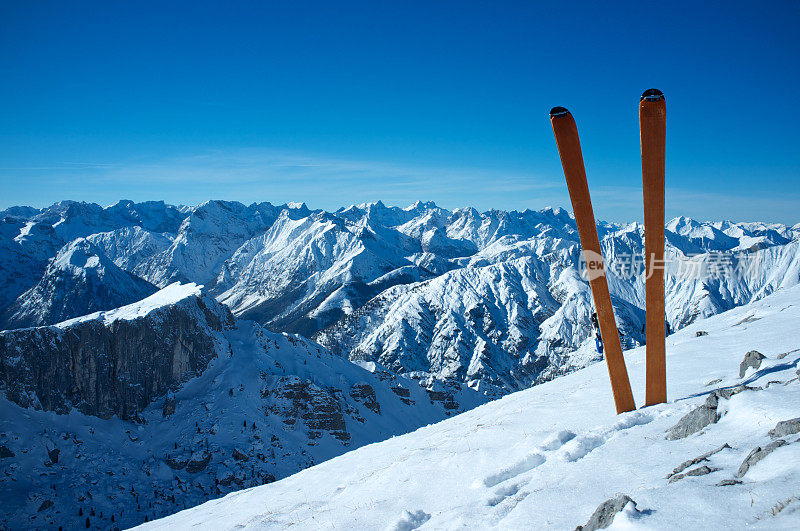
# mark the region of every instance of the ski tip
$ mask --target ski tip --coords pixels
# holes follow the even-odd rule
[[[562,107],[553,107],[550,111],[550,118],[565,116],[570,114],[568,110],[566,108]]]
[[[647,101],[652,102],[664,100],[664,95],[659,89],[652,88],[645,91],[642,95],[639,101]]]

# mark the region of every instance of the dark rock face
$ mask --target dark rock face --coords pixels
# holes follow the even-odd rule
[[[800,417],[797,418],[778,422],[774,428],[768,432],[768,435],[773,438],[782,437],[800,432]]]
[[[173,397],[168,397],[165,401],[162,410],[162,416],[167,417],[170,415],[174,414],[176,407],[176,399]]]
[[[212,454],[209,452],[204,451],[194,453],[189,460],[186,466],[186,471],[190,473],[197,473],[205,469],[211,460]]]
[[[391,390],[400,397],[400,399],[404,404],[409,405],[413,405],[414,403],[413,399],[410,398],[410,391],[406,388],[401,385],[395,385],[391,386]]]
[[[442,390],[426,389],[426,393],[427,393],[431,402],[440,402],[446,410],[453,410],[459,407],[453,395],[453,391],[449,390]]]
[[[180,457],[168,457],[165,461],[169,467],[175,470],[180,470],[186,467],[188,460],[187,458],[178,456]]]
[[[0,458],[4,458],[15,457],[15,453],[8,448],[4,445],[0,445]]]
[[[381,414],[380,404],[379,403],[375,392],[372,386],[364,382],[353,385],[349,395],[354,399],[364,404],[368,408],[377,414]]]
[[[60,452],[61,451],[57,448],[52,448],[54,449],[48,450],[48,456],[50,460],[50,462],[54,464],[58,463]]]
[[[212,334],[233,321],[231,313],[222,306],[198,297],[190,297],[178,304],[163,307],[143,317],[131,320],[117,320],[107,325],[98,320],[80,322],[64,328],[47,327],[0,332],[0,384],[8,399],[23,407],[31,407],[64,414],[74,407],[83,413],[106,419],[114,415],[127,420],[132,419],[154,399],[189,378],[201,373],[216,355],[218,338]]]
[[[339,400],[334,390],[320,387],[308,380],[302,380],[295,376],[280,377],[269,394],[274,398],[273,404],[267,408],[270,412],[284,417],[283,422],[289,425],[294,425],[298,420],[302,419],[307,427],[313,431],[325,430],[344,443],[350,439],[350,435],[346,430],[346,426]]]
[[[598,506],[598,507],[584,526],[578,526],[575,531],[594,531],[606,528],[610,526],[616,514],[622,511],[628,503],[633,503],[635,509],[636,503],[628,495],[621,494],[612,499],[607,500]]]
[[[745,356],[743,360],[740,365],[739,373],[739,377],[743,378],[748,368],[753,368],[757,370],[760,367],[762,360],[766,358],[764,355],[757,351],[751,349]]]

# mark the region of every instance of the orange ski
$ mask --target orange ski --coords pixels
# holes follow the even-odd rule
[[[598,318],[600,332],[605,349],[605,354],[617,413],[634,410],[635,406],[614,315],[607,282],[604,272],[604,265],[591,202],[576,124],[568,110],[562,107],[555,107],[549,112],[572,204],[583,251],[584,258]]]
[[[665,336],[664,247],[665,187],[665,157],[666,111],[664,94],[656,89],[649,89],[641,96],[639,108],[644,208],[646,283],[646,395],[645,406],[667,402],[666,381]]]

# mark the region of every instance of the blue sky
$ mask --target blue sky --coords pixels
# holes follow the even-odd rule
[[[800,83],[797,55],[800,50],[800,2],[753,3],[549,2],[53,2],[3,1],[0,6],[0,209],[16,203],[43,206],[64,198],[111,204],[121,198],[192,204],[211,198],[270,202],[303,201],[315,209],[379,200],[402,207],[420,198],[448,207],[519,209],[570,205],[548,117],[551,106],[567,106],[578,122],[596,214],[603,219],[622,221],[642,219],[637,105],[642,90],[660,87],[668,97],[667,216],[687,215],[700,219],[766,220],[792,224],[800,222],[800,108],[794,100]]]

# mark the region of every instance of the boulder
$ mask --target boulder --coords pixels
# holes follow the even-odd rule
[[[179,470],[185,468],[188,462],[188,459],[180,457],[168,457],[166,460],[166,464],[171,468],[175,470]]]
[[[173,397],[166,397],[162,410],[162,416],[167,417],[175,413],[176,407],[176,399]]]
[[[720,398],[725,399],[729,399],[733,396],[745,390],[760,390],[760,387],[752,387],[744,385],[739,385],[732,388],[717,389],[709,394],[704,404],[696,408],[688,413],[683,417],[668,431],[667,439],[674,440],[684,438],[699,431],[708,425],[716,423],[722,417],[717,411],[718,401]]]
[[[4,445],[0,445],[0,458],[4,458],[15,457],[15,453],[6,446]]]
[[[689,412],[676,423],[668,432],[667,439],[674,440],[684,438],[699,431],[705,427],[718,421],[721,415],[717,413],[717,398],[716,392],[709,395],[705,403]]]
[[[186,466],[186,471],[190,473],[197,473],[205,469],[209,463],[212,456],[211,452],[201,451],[193,453]]]
[[[624,494],[620,494],[615,497],[607,500],[600,504],[585,525],[577,527],[575,531],[593,531],[606,528],[610,526],[616,514],[622,511],[629,503],[633,503],[635,509],[636,503],[630,497]]]
[[[740,365],[739,372],[739,377],[743,378],[749,368],[753,368],[757,370],[761,366],[762,360],[767,357],[755,350],[750,350],[752,351],[747,352],[743,360]]]
[[[54,464],[58,463],[60,451],[60,449],[56,448],[52,448],[54,449],[48,449],[48,456],[50,460],[50,462]]]
[[[778,422],[774,428],[768,432],[768,435],[773,438],[783,437],[797,433],[800,433],[800,417],[792,419]]]

